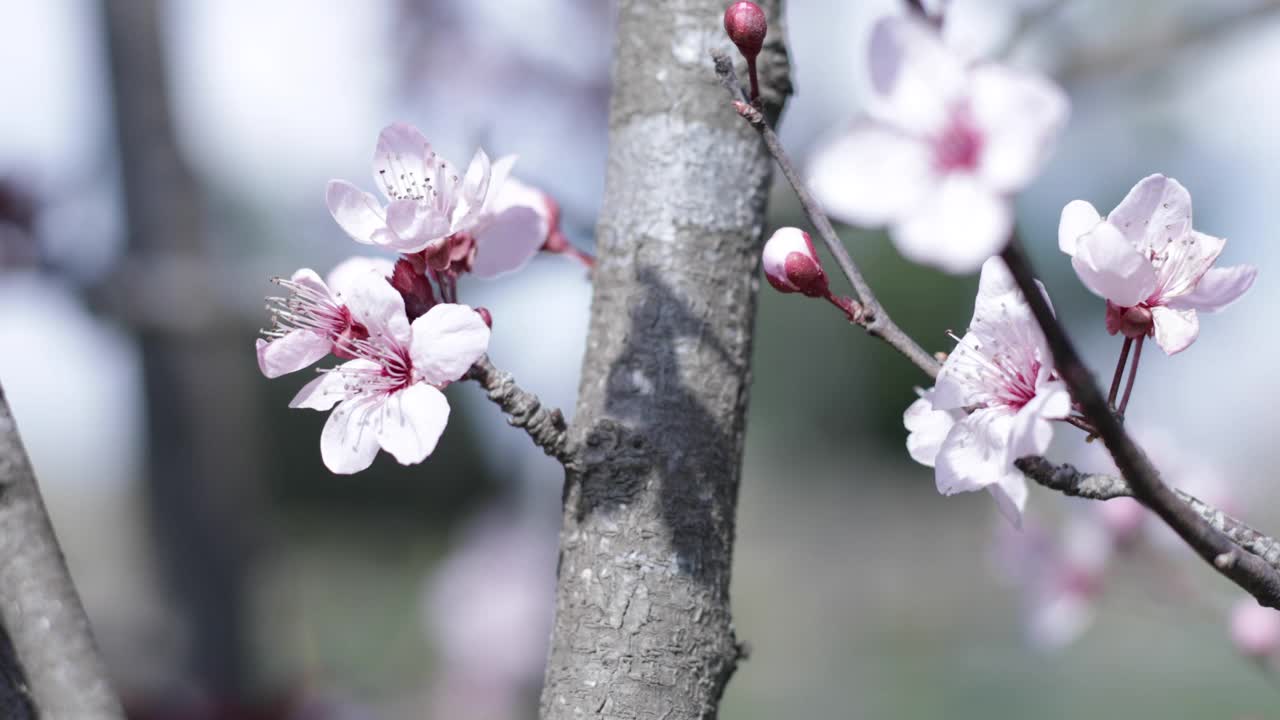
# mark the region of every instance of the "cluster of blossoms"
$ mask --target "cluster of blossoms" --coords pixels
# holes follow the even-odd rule
[[[1037,321],[999,257],[1012,232],[1011,195],[1031,181],[1046,158],[1069,110],[1064,93],[1046,80],[990,62],[970,63],[944,45],[935,29],[907,17],[881,19],[872,30],[867,64],[872,95],[868,115],[819,152],[809,168],[814,193],[835,216],[866,227],[889,226],[891,238],[907,258],[953,272],[982,271],[972,322],[930,387],[904,413],[908,451],[915,460],[934,469],[938,490],[944,494],[984,489],[993,495],[1001,512],[1018,526],[1026,503],[1028,486],[1013,461],[1048,450],[1056,421],[1079,421]],[[1255,280],[1255,267],[1213,268],[1226,241],[1192,229],[1190,195],[1176,180],[1153,174],[1139,182],[1105,219],[1088,203],[1078,200],[1065,205],[1058,240],[1084,285],[1106,300],[1106,328],[1127,338],[1116,380],[1118,386],[1131,343],[1150,336],[1170,355],[1185,349],[1198,335],[1197,312],[1221,309],[1241,296]],[[830,300],[857,322],[848,300],[833,296],[809,237],[796,228],[782,228],[767,243],[762,257],[766,276],[775,289]],[[1139,354],[1129,370],[1131,388]],[[1118,407],[1112,406],[1123,415],[1128,393]]]
[[[335,221],[356,242],[399,253],[399,258],[352,258],[335,267],[326,281],[311,269],[301,269],[288,279],[275,279],[288,295],[267,300],[274,324],[256,344],[260,370],[270,379],[301,370],[331,355],[347,362],[324,370],[298,393],[289,406],[331,412],[320,437],[323,462],[334,473],[355,473],[368,467],[382,448],[404,465],[420,462],[432,453],[447,423],[450,407],[441,390],[462,378],[487,351],[492,321],[487,311],[457,303],[457,279],[468,272],[488,278],[522,268],[539,250],[585,256],[570,247],[559,229],[559,211],[551,197],[508,176],[516,158],[507,156],[492,163],[480,149],[464,174],[435,152],[419,131],[405,124],[394,124],[381,131],[374,156],[374,180],[387,202],[342,180],[330,182],[326,202]]]

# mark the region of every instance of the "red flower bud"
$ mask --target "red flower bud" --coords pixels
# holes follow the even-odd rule
[[[729,37],[748,60],[754,60],[761,50],[767,33],[767,21],[764,13],[759,6],[746,0],[741,0],[732,4],[726,11],[724,17],[724,26]]]
[[[809,235],[795,227],[786,227],[778,229],[766,244],[763,253],[762,263],[767,279],[774,288],[785,293],[798,292],[810,297],[826,297],[830,294],[826,276]]]

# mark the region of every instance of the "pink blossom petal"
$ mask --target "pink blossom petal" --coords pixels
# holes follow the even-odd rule
[[[996,482],[985,487],[987,491],[993,498],[1000,513],[1004,517],[1016,528],[1021,528],[1023,515],[1028,497],[1028,490],[1025,477],[1019,472],[1015,470],[1004,475]]]
[[[1047,451],[1052,440],[1053,426],[1049,419],[1062,419],[1070,413],[1070,396],[1063,381],[1043,379],[1049,374],[1047,368],[1043,368],[1041,381],[1037,383],[1036,395],[1021,408],[1015,416],[1009,440],[1009,451],[1010,461],[1033,455],[1040,455]]]
[[[512,178],[511,173],[517,159],[517,155],[506,155],[493,162],[490,177],[488,194],[486,198],[484,210],[488,212],[495,212],[509,206],[500,204],[503,199],[512,196],[512,186],[517,186],[513,189],[518,196],[522,190],[534,193],[541,193],[529,186]],[[511,204],[528,204],[522,201]]]
[[[891,236],[902,255],[910,260],[956,274],[974,272],[988,259],[1002,250],[1006,244],[1012,227],[1012,212],[1007,200],[989,190],[972,175],[953,173],[944,180],[916,214],[891,228]]]
[[[333,344],[325,337],[309,330],[295,329],[278,338],[269,341],[258,339],[256,345],[259,369],[268,378],[275,378],[307,367],[328,355]]]
[[[935,477],[938,491],[944,495],[981,489],[998,482],[1009,472],[1008,441],[1014,419],[1012,415],[1002,408],[983,408],[974,411],[956,423],[945,440],[936,458]]]
[[[386,396],[378,395],[366,395],[340,403],[331,413],[321,433],[321,455],[325,466],[334,474],[352,474],[368,468],[376,457],[379,447],[376,425]]]
[[[490,278],[521,269],[536,255],[546,239],[549,227],[546,215],[538,213],[534,208],[526,206],[514,206],[506,209],[490,218],[475,234],[476,254],[471,271],[479,277]]]
[[[926,135],[937,131],[948,122],[952,105],[964,89],[965,71],[963,61],[943,45],[936,32],[913,20],[901,17],[886,17],[877,22],[872,31],[869,47],[869,61],[870,81],[874,94],[870,111],[886,121],[915,133]]]
[[[451,223],[451,232],[458,232],[469,230],[485,206],[487,197],[490,191],[491,167],[490,159],[482,149],[477,149],[463,179],[459,192],[458,203],[454,211]]]
[[[390,395],[382,404],[381,417],[377,425],[377,437],[379,445],[393,456],[402,466],[420,462],[431,454],[447,424],[450,408],[445,396],[436,388],[424,383],[415,383]]]
[[[413,322],[410,353],[415,371],[430,384],[440,385],[458,380],[487,350],[491,331],[477,313],[467,305],[449,304],[438,304]]]
[[[1251,265],[1239,265],[1225,268],[1211,268],[1201,277],[1193,291],[1171,301],[1168,305],[1175,309],[1193,309],[1203,312],[1216,312],[1235,302],[1252,286],[1257,274],[1257,268]]]
[[[358,359],[347,362],[332,370],[320,373],[315,379],[305,385],[288,404],[290,408],[312,409],[322,411],[329,410],[337,403],[351,396],[352,379],[364,373],[378,373],[382,370],[377,363],[368,360]]]
[[[332,289],[332,294],[334,298],[340,301],[355,284],[362,281],[370,274],[384,278],[389,277],[394,269],[394,262],[388,258],[357,257],[347,259],[333,268],[328,275],[328,287]]]
[[[1078,239],[1095,228],[1102,220],[1101,216],[1093,205],[1083,200],[1073,200],[1065,206],[1061,214],[1058,235],[1060,250],[1069,255],[1075,255]]]
[[[1064,93],[1055,85],[1037,76],[994,64],[984,64],[972,70],[968,108],[983,138],[978,172],[992,188],[1005,193],[1012,193],[1026,186],[1040,169],[1049,155],[1069,113],[1069,103]]]
[[[1159,174],[1153,174],[1138,182],[1115,209],[1109,214],[1107,220],[1122,232],[1131,244],[1141,250],[1160,250],[1172,239],[1180,238],[1192,229],[1192,204],[1188,191],[1175,180]]]
[[[847,131],[821,147],[808,164],[809,186],[818,201],[833,217],[860,226],[879,226],[902,219],[922,205],[937,182],[931,147],[925,142],[871,122],[859,122]]]
[[[1225,247],[1226,240],[1193,230],[1168,242],[1159,252],[1165,257],[1164,261],[1157,269],[1159,295],[1166,303],[1190,293],[1196,288],[1201,279],[1213,265]]]
[[[1129,307],[1145,301],[1155,289],[1157,280],[1155,271],[1148,259],[1138,252],[1121,231],[1109,222],[1098,224],[1095,228],[1078,239],[1072,265],[1083,284],[1096,294],[1122,307]]]
[[[904,414],[904,425],[909,433],[906,443],[909,454],[917,462],[928,467],[933,467],[942,445],[955,423],[952,413],[935,409],[930,398],[934,392],[930,390],[908,407]]]
[[[1199,325],[1196,310],[1178,310],[1161,306],[1152,308],[1152,315],[1154,326],[1155,340],[1169,356],[1184,350],[1192,344],[1198,336]]]
[[[406,314],[403,296],[391,286],[385,277],[371,272],[355,278],[355,282],[346,290],[346,305],[355,320],[364,325],[372,339],[380,345],[408,346],[410,338],[410,326]]]
[[[381,205],[372,194],[365,192],[342,180],[329,181],[326,191],[326,204],[332,216],[337,223],[352,239],[364,244],[385,244],[391,239]]]
[[[380,244],[389,249],[406,254],[420,251],[433,241],[448,236],[452,232],[449,216],[433,203],[425,201],[407,200],[398,200],[387,206],[387,224],[394,235]]]
[[[385,127],[379,135],[373,160],[373,177],[375,185],[391,200],[397,199],[398,192],[390,192],[388,188],[404,188],[415,183],[420,188],[431,178],[434,164],[430,160],[431,147],[426,137],[416,128],[401,121]]]
[[[330,289],[315,271],[309,268],[303,268],[294,272],[290,279],[291,282],[307,287],[322,297],[331,296]]]

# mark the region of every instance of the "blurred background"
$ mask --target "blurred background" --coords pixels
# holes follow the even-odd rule
[[[553,595],[561,473],[469,385],[449,391],[455,418],[430,461],[405,469],[383,455],[367,473],[336,478],[321,466],[317,440],[325,415],[286,409],[303,378],[262,379],[251,351],[271,277],[309,266],[323,273],[356,250],[323,206],[324,183],[337,176],[364,184],[377,131],[395,119],[417,124],[447,157],[463,161],[479,143],[493,154],[519,153],[516,174],[558,198],[571,241],[590,250],[604,171],[613,7],[604,0],[100,0],[0,1],[0,374],[114,679],[135,718],[445,718],[511,720],[534,717]],[[937,496],[930,470],[909,463],[900,418],[922,377],[891,351],[848,327],[829,306],[763,291],[733,585],[736,625],[752,654],[729,686],[722,717],[1268,717],[1279,699],[1274,672],[1237,654],[1226,627],[1238,594],[1157,531],[1033,487],[1026,532],[1011,532],[985,495]],[[1164,171],[1191,189],[1198,229],[1230,239],[1222,262],[1258,264],[1261,280],[1237,306],[1203,321],[1200,341],[1180,357],[1146,354],[1128,417],[1172,478],[1278,531],[1270,471],[1277,463],[1274,361],[1280,342],[1265,311],[1279,300],[1280,154],[1280,2],[953,0],[946,27],[950,42],[976,56],[995,53],[1054,76],[1073,97],[1073,119],[1048,170],[1019,201],[1020,224],[1056,305],[1101,375],[1109,377],[1120,343],[1104,333],[1102,305],[1076,281],[1055,243],[1058,210],[1075,197],[1109,210],[1145,174]],[[518,276],[463,285],[462,300],[494,312],[493,360],[550,403],[572,411],[591,288],[581,268],[561,257],[543,257]],[[780,132],[798,159],[856,115],[865,90],[857,75],[871,21],[900,7],[891,1],[792,0],[786,14],[797,89]],[[945,351],[970,318],[976,277],[951,278],[903,263],[881,234],[844,229],[844,238],[895,318],[931,349]],[[1106,465],[1064,426],[1053,458]],[[776,188],[770,224],[805,224],[789,189]]]

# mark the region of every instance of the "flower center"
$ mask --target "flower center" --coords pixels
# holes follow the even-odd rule
[[[309,285],[275,277],[274,282],[289,291],[289,297],[267,297],[267,308],[272,316],[273,328],[262,333],[269,337],[278,337],[297,329],[307,330],[331,339],[347,331],[354,324],[348,309],[336,303],[331,296]]]
[[[983,134],[970,122],[967,112],[958,111],[953,114],[950,124],[934,139],[934,162],[937,169],[943,173],[971,171],[977,168],[984,142]]]

